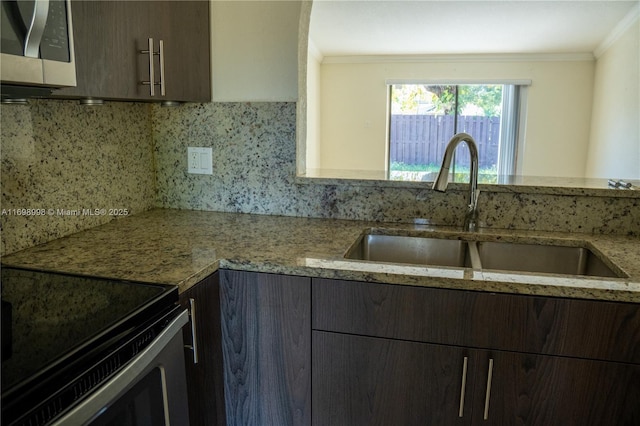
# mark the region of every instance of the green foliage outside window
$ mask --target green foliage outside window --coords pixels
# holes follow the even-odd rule
[[[396,114],[415,114],[422,113],[452,115],[457,110],[460,115],[467,107],[472,106],[483,111],[482,115],[494,117],[501,115],[502,103],[502,85],[438,85],[416,84],[399,84],[393,85],[392,96],[392,105]],[[456,90],[458,99],[458,105],[456,109]]]

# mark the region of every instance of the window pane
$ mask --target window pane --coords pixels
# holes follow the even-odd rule
[[[396,180],[433,180],[439,168],[446,145],[455,132],[455,107],[456,85],[398,84],[391,86],[391,110],[389,131],[390,149],[390,178]]]
[[[479,182],[496,182],[499,154],[501,149],[500,136],[504,85],[456,85],[395,84],[391,87],[390,119],[389,123],[390,163],[390,178],[397,180],[434,180],[442,160],[447,143],[454,134],[461,132],[469,133],[477,142],[479,154]],[[453,181],[467,182],[470,162],[468,149],[461,144],[458,148],[451,168]],[[515,156],[515,152],[507,152],[511,156]]]
[[[457,111],[458,111],[456,133],[463,132],[470,134],[474,139],[478,147],[479,167],[479,182],[486,183],[495,182],[498,169],[498,161],[500,141],[500,127],[502,112],[502,99],[503,85],[464,85],[459,87]],[[456,150],[452,171],[454,175],[453,181],[468,182],[469,178],[470,158],[468,148],[461,145]]]

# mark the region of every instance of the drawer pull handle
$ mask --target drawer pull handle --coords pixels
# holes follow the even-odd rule
[[[492,380],[493,366],[494,361],[493,359],[489,359],[488,374],[487,379],[487,383],[485,399],[484,414],[484,420],[488,420],[489,410],[489,404],[491,389]]]
[[[463,367],[462,378],[460,398],[459,411],[459,417],[461,418],[463,417],[465,397],[465,392],[467,376],[468,359],[469,358],[465,356],[463,362]]]

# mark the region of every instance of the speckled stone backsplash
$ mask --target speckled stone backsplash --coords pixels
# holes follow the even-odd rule
[[[152,144],[148,104],[108,103],[99,107],[82,107],[75,101],[31,100],[28,106],[2,105],[1,110],[1,207],[1,253],[6,254],[105,223],[115,218],[111,213],[122,214],[125,208],[131,215],[154,207],[156,193]]]
[[[110,102],[101,107],[82,107],[73,101],[39,101],[23,106],[1,106],[1,207],[1,254],[7,254],[102,224],[115,218],[109,213],[137,213],[154,207],[391,222],[426,222],[445,225],[462,224],[466,203],[466,192],[453,187],[445,193],[433,192],[427,184],[408,187],[306,180],[295,178],[295,121],[296,107],[294,103],[227,103],[187,104],[177,108],[162,108],[156,105]],[[484,187],[479,199],[480,226],[493,228],[614,234],[640,236],[640,198],[626,197],[617,192],[614,196],[592,196],[587,192],[568,195],[562,191],[532,191],[489,190]],[[213,147],[214,174],[210,176],[187,174],[187,146]],[[41,209],[41,215],[25,216],[20,209]]]
[[[427,185],[409,188],[367,185],[301,183],[295,179],[295,103],[213,103],[184,105],[176,109],[152,107],[152,118],[156,155],[159,206],[169,208],[380,221],[385,222],[412,222],[417,220],[446,225],[462,224],[468,197],[465,191],[448,190],[445,194],[432,191]],[[610,197],[583,195],[566,195],[559,191],[544,193],[494,192],[483,189],[479,197],[480,221],[482,226],[493,228],[633,235],[640,236],[640,198]],[[213,147],[214,174],[209,176],[187,174],[187,146]]]

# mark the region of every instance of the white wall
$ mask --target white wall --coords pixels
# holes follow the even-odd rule
[[[528,118],[526,122],[522,174],[533,176],[584,176],[589,134],[595,61],[580,54],[559,61],[557,56],[536,57],[508,56],[480,58],[451,57],[419,62],[369,62],[333,63],[329,60],[322,64],[321,89],[322,142],[321,167],[330,169],[384,170],[386,150],[387,79],[430,79],[435,80],[458,79],[531,79],[532,83],[528,90]]]
[[[322,136],[320,155],[320,167],[326,169],[349,170],[385,170],[386,164],[386,96],[385,69],[380,69],[377,64],[322,64],[321,69],[321,115],[320,132]]]
[[[321,76],[321,58],[320,54],[315,47],[310,42],[307,64],[307,85],[306,89],[307,101],[307,121],[306,144],[306,167],[309,169],[316,169],[321,167],[321,153],[320,149],[321,133],[320,125],[321,121],[321,111],[320,107],[321,95],[321,84],[320,80]]]
[[[596,63],[591,135],[586,169],[587,177],[634,179],[640,179],[640,70],[640,22],[636,16],[635,21],[604,53],[600,55]]]
[[[213,101],[224,102],[259,101],[297,101],[298,57],[298,27],[301,1],[227,1],[211,0],[210,6],[211,16]]]

